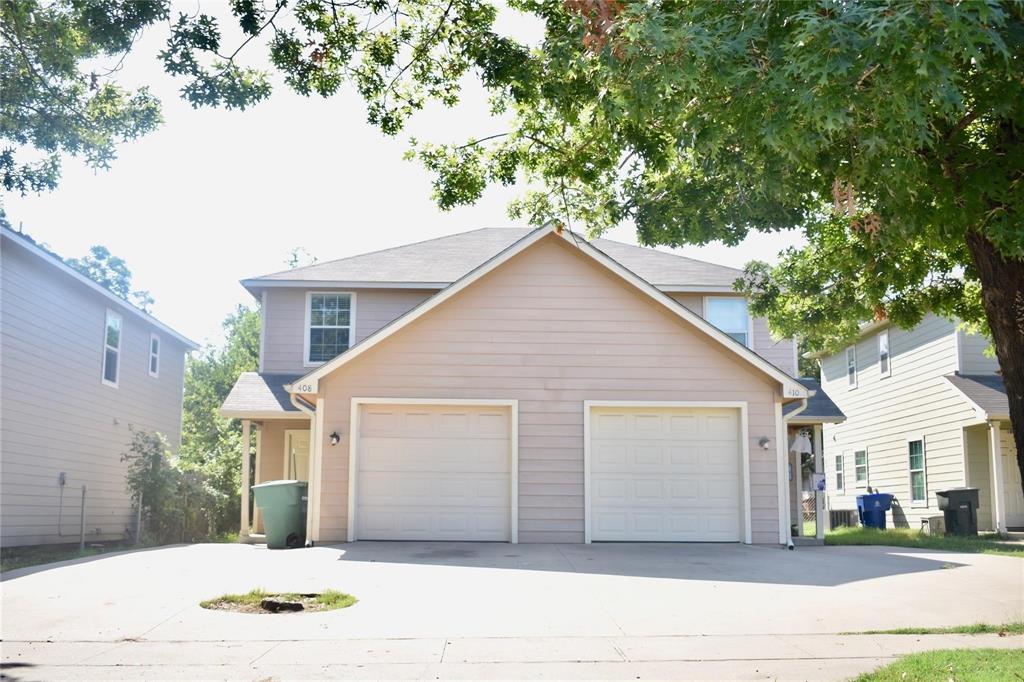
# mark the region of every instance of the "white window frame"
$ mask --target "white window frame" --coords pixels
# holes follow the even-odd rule
[[[892,366],[892,359],[889,330],[885,329],[878,333],[877,338],[879,357],[879,369],[880,375],[882,378],[891,376]],[[882,353],[883,337],[885,342],[885,368],[882,367]]]
[[[856,345],[851,345],[846,348],[845,355],[845,367],[847,379],[847,384],[850,389],[855,389],[858,385],[858,369]],[[851,376],[850,370],[851,368],[851,352],[852,354],[852,365],[853,371]]]
[[[846,477],[845,479],[845,453],[841,453],[835,456],[835,462],[834,483],[838,493],[843,493],[845,490]],[[840,476],[842,481],[842,485],[840,485]]]
[[[905,455],[908,467],[908,490],[911,507],[929,507],[929,501],[927,479],[927,444],[924,434],[913,434],[906,437]],[[910,443],[921,441],[922,451],[922,465],[921,469],[910,469]],[[913,473],[920,472],[924,479],[924,498],[921,500],[913,500]]]
[[[303,353],[303,364],[307,367],[318,367],[329,361],[311,361],[309,355],[310,347],[311,315],[311,300],[313,296],[318,295],[337,296],[346,295],[350,297],[350,309],[348,330],[349,334],[349,349],[356,343],[354,339],[356,324],[356,293],[352,291],[307,291],[305,298]],[[340,329],[345,327],[335,327]]]
[[[148,363],[147,367],[149,375],[154,378],[159,378],[160,361],[160,357],[162,349],[162,339],[155,333],[151,333],[150,335],[148,359]],[[153,344],[155,340],[157,347],[156,352],[153,351]],[[154,359],[156,362],[156,367],[154,371]]]
[[[869,468],[868,449],[865,447],[853,451],[854,470],[855,482],[855,487],[864,488],[869,485]],[[858,476],[858,470],[862,467],[857,464],[857,455],[862,452],[864,456],[864,462],[863,466],[864,474],[863,480],[860,480]]]
[[[105,315],[103,329],[102,355],[101,364],[101,382],[105,385],[115,388],[119,388],[120,368],[120,357],[124,332],[124,325],[122,316],[116,312],[108,308]],[[107,340],[108,327],[111,319],[116,319],[118,322],[119,333],[118,334],[118,344],[116,348],[108,345]],[[107,350],[113,350],[117,358],[117,364],[115,372],[115,378],[112,382],[106,378],[107,358]]]
[[[709,303],[714,300],[734,300],[739,299],[744,301],[747,311],[747,329],[746,334],[747,338],[746,347],[752,350],[754,349],[753,320],[749,308],[749,300],[742,296],[703,296],[703,305],[702,316],[706,321],[710,322],[708,317],[709,307]],[[719,330],[728,335],[725,330]]]

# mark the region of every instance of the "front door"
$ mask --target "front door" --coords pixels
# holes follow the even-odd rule
[[[310,434],[309,430],[287,430],[285,436],[285,451],[283,479],[288,480],[308,481]]]

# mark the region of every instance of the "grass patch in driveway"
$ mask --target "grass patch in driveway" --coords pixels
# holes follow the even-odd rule
[[[849,545],[882,545],[972,553],[996,554],[1024,559],[1024,543],[1008,542],[999,535],[992,533],[972,537],[928,535],[912,529],[900,528],[882,530],[873,528],[857,527],[838,528],[826,534],[825,544],[834,546]]]
[[[0,548],[0,571],[5,572],[22,568],[114,552],[141,548],[140,546],[120,544],[110,544],[86,546],[84,550],[79,550],[79,546],[76,541],[74,544],[14,547]]]
[[[1011,681],[1018,682],[1024,678],[1024,654],[1019,650],[981,649],[965,650],[938,650],[906,656],[893,663],[857,677],[854,682],[932,682],[936,680],[955,682],[970,682],[979,681],[992,682]]]
[[[983,634],[1018,635],[1024,634],[1024,621],[1019,621],[998,625],[979,623],[969,625],[946,627],[908,627],[885,630],[873,630],[858,632],[849,632],[842,634],[865,635],[915,635],[938,634]]]
[[[319,593],[271,593],[259,588],[243,594],[229,594],[200,602],[200,606],[207,609],[233,611],[245,613],[267,613],[318,612],[346,608],[354,604],[358,600],[353,596],[339,591],[327,589]]]

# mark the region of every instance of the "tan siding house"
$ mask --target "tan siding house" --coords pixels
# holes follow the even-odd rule
[[[195,344],[75,272],[21,236],[5,229],[2,242],[2,307],[0,311],[0,399],[3,407],[0,419],[0,482],[2,546],[78,541],[82,488],[86,487],[85,526],[88,540],[119,540],[134,523],[132,504],[125,489],[125,465],[120,460],[130,441],[130,428],[162,432],[175,450],[180,443],[184,357]],[[112,347],[104,340],[108,318],[120,322],[119,342]]]
[[[720,541],[777,544],[789,541],[789,516],[783,406],[797,404],[811,393],[796,379],[793,341],[772,339],[763,320],[750,320],[744,300],[731,290],[738,271],[655,251],[598,240],[592,245],[562,230],[483,230],[242,282],[264,304],[263,372],[243,376],[221,411],[259,433],[255,481],[279,478],[278,471],[304,471],[310,484],[309,540],[323,542],[380,539],[502,540],[516,542],[581,542],[607,540]],[[713,304],[724,328],[708,323],[708,298],[729,300]],[[314,356],[341,339],[340,354],[325,362]],[[259,523],[242,514],[242,533],[259,533]],[[308,441],[294,433],[308,428]]]

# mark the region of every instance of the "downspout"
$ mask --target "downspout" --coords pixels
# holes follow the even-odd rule
[[[315,459],[318,455],[319,451],[318,445],[319,441],[319,435],[316,431],[316,408],[297,394],[289,393],[290,402],[296,408],[310,417],[310,462],[309,471],[313,473]],[[312,546],[313,510],[316,509],[319,514],[319,498],[318,481],[311,480],[307,493],[306,546]],[[315,478],[311,475],[311,479]]]
[[[784,437],[785,457],[786,466],[784,470],[788,470],[789,455],[787,423],[793,418],[799,415],[807,408],[809,397],[814,395],[817,391],[809,391],[808,397],[800,399],[800,406],[789,414],[784,416],[782,429]],[[794,550],[795,546],[792,539],[792,518],[787,518],[786,529],[786,541],[787,549]],[[786,503],[785,508],[786,516],[789,517],[790,513],[789,492],[788,488],[789,482],[787,479]],[[794,480],[798,473],[794,470]]]

